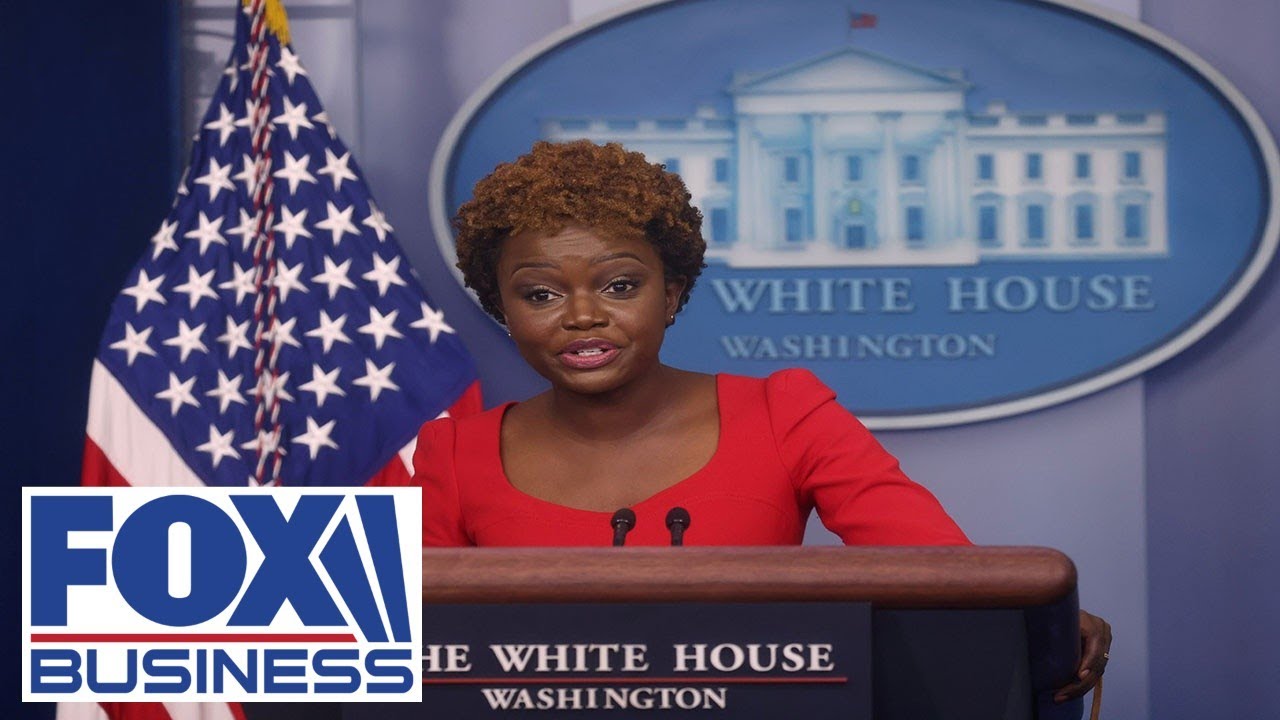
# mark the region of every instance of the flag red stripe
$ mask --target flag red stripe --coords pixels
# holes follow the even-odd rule
[[[127,487],[132,485],[117,470],[100,447],[90,437],[86,437],[83,459],[81,485],[95,487]]]
[[[147,702],[126,703],[121,702],[105,702],[99,704],[110,720],[172,720],[163,703]]]
[[[154,702],[105,702],[97,704],[110,720],[174,720],[166,704]],[[179,716],[184,720],[189,720],[194,717],[198,717],[202,720],[224,720],[229,716],[235,720],[247,720],[242,707],[237,703],[185,703],[177,705],[182,711]],[[60,714],[64,709],[71,710],[73,704],[59,704]],[[75,718],[82,719],[87,716],[73,712]]]

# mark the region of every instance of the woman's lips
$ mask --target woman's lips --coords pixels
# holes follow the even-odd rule
[[[587,370],[601,367],[613,361],[619,353],[618,347],[605,341],[593,340],[581,340],[572,342],[561,351],[557,356],[561,363],[570,368],[580,370]]]

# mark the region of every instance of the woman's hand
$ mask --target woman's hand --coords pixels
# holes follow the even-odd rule
[[[1054,698],[1056,702],[1061,702],[1084,695],[1095,686],[1104,672],[1109,659],[1109,651],[1112,641],[1111,626],[1102,618],[1080,610],[1081,658],[1075,681],[1057,690]]]

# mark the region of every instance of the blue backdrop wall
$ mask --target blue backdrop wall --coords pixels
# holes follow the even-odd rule
[[[1117,639],[1108,687],[1107,716],[1119,718],[1274,717],[1273,689],[1280,685],[1279,557],[1280,516],[1280,383],[1274,371],[1280,350],[1280,280],[1273,267],[1238,311],[1197,345],[1137,380],[1073,403],[1015,418],[949,429],[881,434],[912,475],[931,487],[979,542],[1047,544],[1065,549],[1081,564],[1084,603],[1115,623]],[[4,246],[7,251],[3,359],[5,486],[10,499],[5,571],[18,575],[18,487],[35,484],[73,484],[77,481],[89,369],[109,302],[160,220],[181,169],[179,37],[176,3],[133,3],[127,15],[110,3],[6,4],[1,29],[4,88],[11,110],[4,114]],[[426,204],[428,167],[443,126],[470,93],[524,46],[608,2],[557,0],[367,0],[356,2],[357,62],[350,126],[339,125],[418,270],[478,360],[489,404],[528,395],[542,384],[525,369],[503,335],[457,287],[434,245]],[[1274,86],[1280,51],[1272,36],[1280,23],[1280,5],[1270,0],[1116,0],[1112,2],[1188,46],[1223,72],[1259,110],[1275,134],[1280,128],[1280,93]],[[318,76],[328,48],[299,40],[300,56]],[[11,638],[17,637],[17,586],[10,582],[4,599]],[[7,674],[5,696],[16,699],[16,676]],[[827,541],[816,528],[811,541]]]
[[[0,285],[5,310],[0,355],[0,442],[3,446],[5,506],[3,576],[4,635],[19,638],[20,517],[19,488],[25,485],[68,485],[78,483],[90,367],[110,303],[169,204],[179,172],[180,129],[179,16],[177,3],[158,1],[132,4],[127,13],[116,3],[4,3],[0,12],[0,89],[5,99],[0,128],[4,158],[0,193],[5,279]],[[19,673],[2,673],[5,704],[18,702]],[[4,717],[25,717],[37,710],[3,712]]]

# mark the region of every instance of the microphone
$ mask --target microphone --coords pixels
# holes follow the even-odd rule
[[[681,507],[673,507],[668,513],[665,520],[666,525],[671,534],[671,546],[682,546],[684,533],[690,525],[690,515],[688,511]]]
[[[614,531],[613,540],[613,546],[624,546],[626,534],[633,529],[636,523],[636,516],[633,510],[624,507],[616,511],[612,516],[611,523]]]

